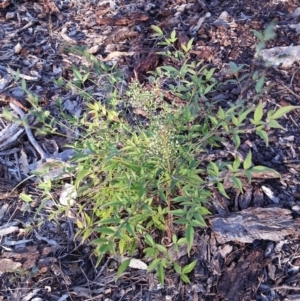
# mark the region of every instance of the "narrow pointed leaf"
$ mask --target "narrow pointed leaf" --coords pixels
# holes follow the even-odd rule
[[[274,114],[270,116],[271,121],[272,120],[277,119],[281,117],[285,114],[288,113],[293,110],[298,109],[300,108],[300,106],[284,106],[286,107],[282,107],[273,113]]]
[[[275,128],[279,128],[283,130],[285,130],[285,128],[279,124],[276,120],[270,120],[269,125],[270,127]]]
[[[118,279],[125,270],[126,270],[130,263],[131,259],[130,258],[125,260],[124,260],[119,267],[117,272],[115,281],[119,280]]]
[[[248,170],[251,166],[252,162],[252,154],[251,150],[250,150],[247,155],[243,164],[244,170]]]
[[[197,260],[195,260],[188,265],[183,268],[182,271],[184,274],[190,273],[195,267],[197,263]]]
[[[188,225],[186,229],[186,234],[185,236],[187,240],[188,246],[188,250],[190,251],[193,245],[194,239],[194,228],[190,225]]]
[[[258,135],[265,141],[267,148],[269,145],[269,140],[267,132],[263,130],[257,130],[256,133]]]
[[[189,284],[190,282],[190,281],[187,275],[183,274],[181,276],[182,281]]]
[[[254,113],[254,120],[255,124],[257,124],[261,121],[263,114],[263,108],[262,101],[260,101]]]
[[[162,259],[157,258],[155,259],[154,259],[148,267],[148,270],[149,272],[156,268],[159,264],[161,260]]]
[[[265,77],[263,76],[261,76],[257,82],[255,86],[255,90],[258,94],[259,93],[261,92],[265,81]]]
[[[236,149],[240,146],[241,140],[240,142],[240,138],[238,134],[233,134],[233,140],[235,145],[235,149]]]
[[[224,196],[229,199],[229,197],[225,191],[224,187],[222,183],[218,182],[217,185],[219,192]]]

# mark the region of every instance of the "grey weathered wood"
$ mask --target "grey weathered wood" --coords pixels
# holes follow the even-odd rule
[[[229,241],[235,241],[243,243],[250,243],[257,239],[276,241],[282,240],[285,236],[299,234],[300,219],[293,219],[292,212],[288,209],[273,207],[275,208],[249,208],[236,213],[231,213],[221,217],[215,217],[210,219],[211,228],[214,232],[219,243],[225,243]]]

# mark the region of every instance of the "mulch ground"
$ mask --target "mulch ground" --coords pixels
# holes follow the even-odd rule
[[[34,217],[39,204],[23,213],[26,205],[19,199],[18,194],[22,189],[8,198],[6,194],[20,179],[22,172],[18,166],[25,156],[32,163],[37,156],[25,136],[8,149],[1,150],[1,134],[0,139],[0,193],[0,232],[1,236],[0,257],[0,300],[46,300],[51,301],[74,300],[208,300],[263,300],[300,300],[300,237],[298,231],[298,218],[300,214],[300,158],[299,150],[300,142],[299,115],[294,111],[280,121],[287,132],[277,131],[270,132],[270,145],[268,149],[256,136],[250,135],[242,138],[242,148],[251,145],[253,152],[253,164],[271,167],[281,173],[282,179],[259,178],[247,186],[243,195],[231,189],[229,201],[216,193],[210,207],[213,217],[207,220],[209,228],[197,231],[191,258],[184,255],[179,260],[183,265],[197,258],[197,265],[191,276],[191,285],[184,285],[173,272],[166,273],[166,287],[160,288],[154,275],[141,270],[130,269],[115,283],[117,263],[110,257],[96,268],[91,248],[74,240],[74,226],[69,220],[63,220],[59,224],[42,215],[36,221]],[[60,76],[69,77],[72,64],[81,64],[81,56],[65,52],[66,45],[84,46],[100,60],[108,62],[114,61],[123,73],[125,82],[135,79],[147,83],[146,72],[164,64],[164,58],[153,56],[159,47],[153,39],[151,25],[158,25],[166,34],[175,29],[182,44],[194,37],[192,53],[194,59],[216,68],[216,79],[225,83],[210,95],[212,100],[219,100],[222,106],[244,98],[251,104],[259,101],[254,96],[255,80],[246,77],[240,84],[224,81],[231,78],[226,72],[229,63],[244,64],[240,76],[257,70],[264,73],[268,89],[263,95],[264,106],[272,108],[299,104],[300,78],[299,65],[296,61],[290,68],[268,67],[254,59],[257,40],[251,30],[263,31],[272,20],[276,22],[276,38],[266,43],[266,48],[281,46],[300,45],[300,33],[289,25],[300,23],[300,17],[292,15],[299,4],[298,0],[280,1],[241,0],[227,1],[182,0],[168,1],[81,1],[77,0],[63,1],[54,0],[26,1],[0,0],[0,105],[7,108],[12,100],[25,110],[30,106],[21,88],[14,82],[13,77],[19,69],[21,79],[25,77],[29,90],[39,96],[39,102],[49,110],[60,96],[64,102],[70,100],[79,107],[81,102],[80,96],[70,94],[52,82]],[[236,228],[232,227],[227,239],[215,233],[217,228],[228,216]],[[51,137],[39,137],[39,142],[49,145]],[[264,236],[273,227],[276,235]],[[202,25],[197,29],[198,20],[205,16]],[[13,267],[19,272],[7,273],[8,269]],[[239,232],[239,223],[245,227]],[[260,213],[252,208],[262,208]],[[57,139],[56,145],[64,144]]]

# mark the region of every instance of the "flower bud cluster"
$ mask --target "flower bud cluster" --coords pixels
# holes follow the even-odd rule
[[[169,126],[167,126],[163,124],[158,124],[153,131],[153,135],[151,138],[150,146],[148,152],[149,153],[156,156],[160,157],[162,161],[173,159],[176,155],[177,151],[179,147],[179,143],[176,139],[175,133],[175,129],[173,129]]]
[[[137,82],[132,82],[126,94],[127,98],[128,97],[127,101],[128,105],[132,106],[133,108],[137,108],[143,110],[147,113],[148,112],[155,109],[155,105],[157,96],[156,96],[154,91],[151,91],[144,89],[142,85]]]

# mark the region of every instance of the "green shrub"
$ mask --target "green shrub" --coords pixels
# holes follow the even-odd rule
[[[120,94],[116,84],[122,80],[120,74],[114,66],[110,67],[98,62],[92,55],[84,54],[91,68],[73,67],[74,78],[66,83],[61,77],[56,84],[72,89],[76,88],[78,92],[86,101],[86,107],[81,117],[69,116],[63,109],[59,99],[60,117],[54,118],[47,112],[41,113],[35,101],[36,114],[45,125],[44,129],[52,133],[64,128],[79,133],[71,145],[77,154],[72,158],[69,172],[74,175],[70,180],[77,192],[77,203],[71,208],[75,212],[77,227],[76,238],[90,243],[95,246],[94,252],[98,265],[105,254],[134,256],[138,247],[144,245],[145,259],[150,261],[148,271],[156,269],[159,280],[163,285],[165,269],[173,266],[184,282],[190,282],[187,274],[193,270],[196,261],[182,268],[168,255],[167,248],[155,238],[165,235],[177,251],[179,246],[186,246],[188,254],[193,246],[195,229],[206,226],[204,217],[210,213],[207,208],[211,195],[211,186],[216,187],[224,196],[228,197],[223,184],[224,180],[232,182],[233,187],[243,191],[243,185],[240,177],[245,174],[251,182],[252,173],[268,170],[261,166],[253,166],[251,151],[243,161],[238,155],[233,162],[210,162],[204,169],[200,168],[199,155],[213,147],[220,147],[222,141],[232,140],[236,150],[240,144],[240,135],[248,131],[256,132],[268,145],[268,135],[266,129],[280,127],[276,119],[295,108],[290,106],[267,112],[266,119],[261,100],[256,107],[247,107],[242,101],[225,109],[209,102],[207,96],[218,84],[214,77],[214,68],[208,69],[200,63],[190,61],[189,52],[192,46],[192,40],[180,51],[175,48],[176,33],[172,32],[170,38],[166,38],[163,32],[157,27],[153,26],[161,45],[166,47],[165,51],[160,53],[169,59],[170,64],[156,69],[149,78],[154,90],[150,92],[145,86],[133,81],[124,93]],[[105,100],[95,100],[89,92],[89,83],[95,84],[100,76],[105,96]],[[185,106],[163,103],[163,95],[166,90],[183,101]],[[117,276],[118,278],[130,263],[129,259],[121,263]],[[51,193],[51,182],[42,186],[47,199]],[[138,122],[133,124],[128,116],[133,116]],[[240,70],[235,64],[235,75]],[[56,186],[56,191],[60,186],[60,181]],[[46,121],[51,120],[46,128]],[[137,110],[144,114],[136,114]],[[66,209],[59,209],[59,213]]]

